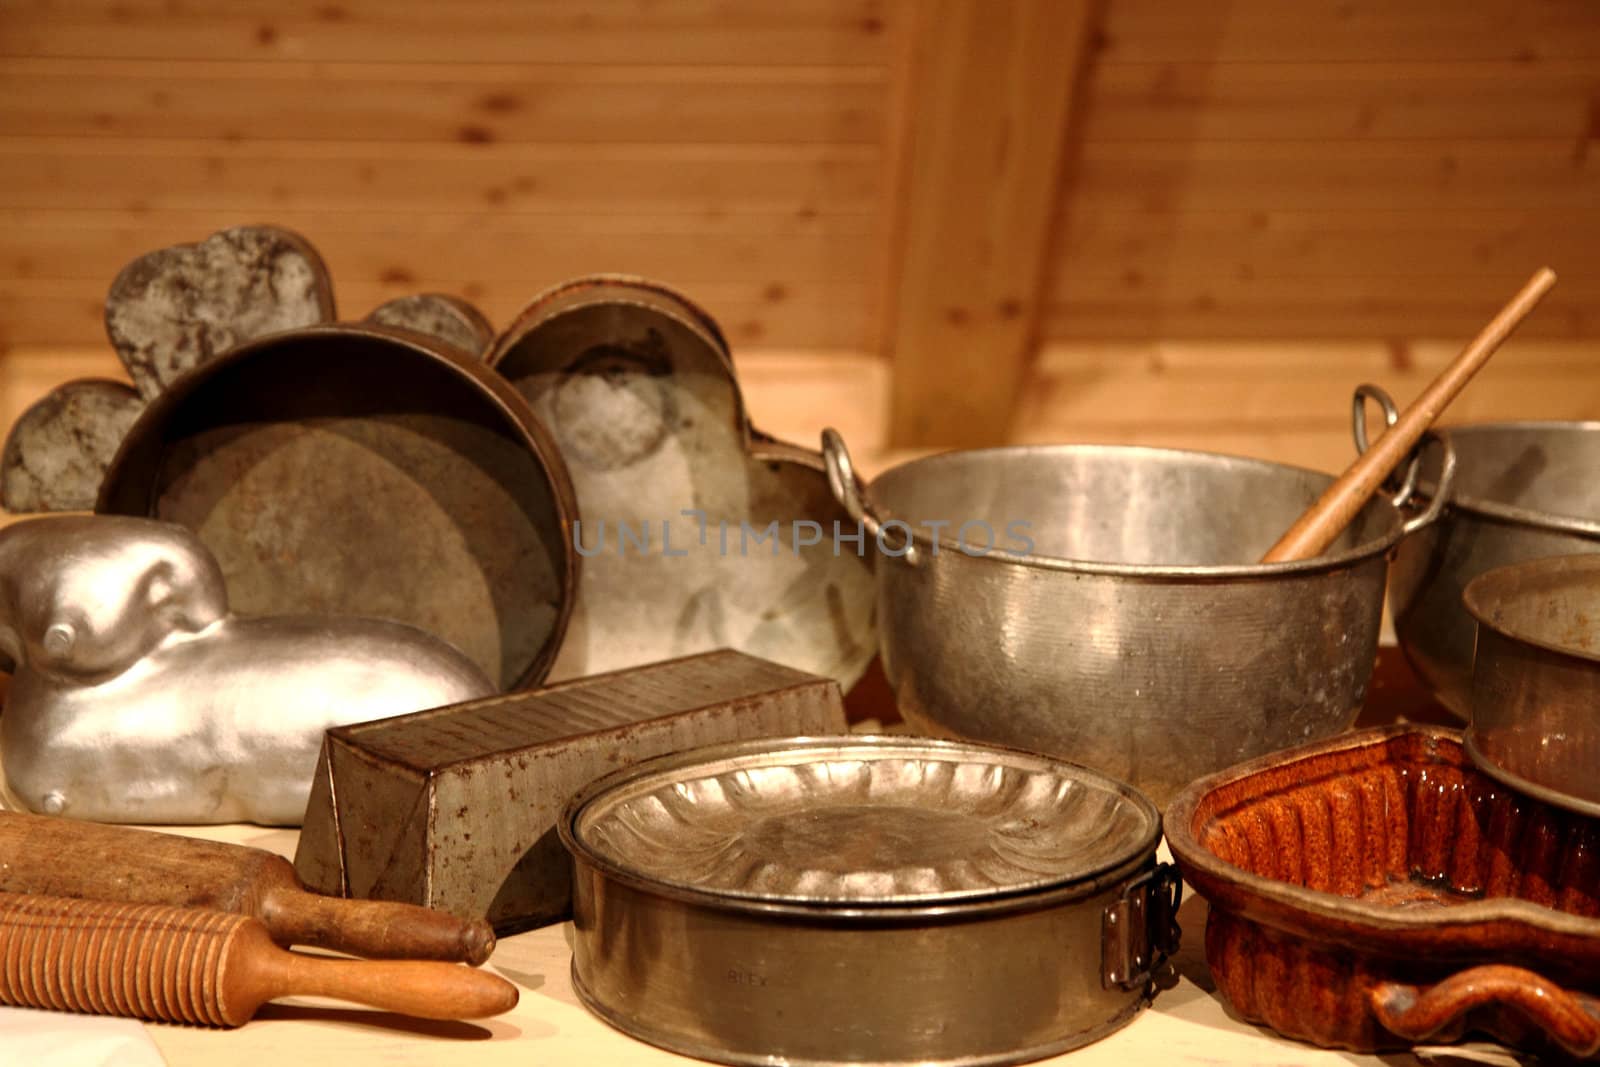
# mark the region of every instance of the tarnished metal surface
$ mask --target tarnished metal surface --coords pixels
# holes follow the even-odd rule
[[[421,631],[391,622],[347,617],[232,617],[221,571],[197,537],[178,526],[132,518],[64,516],[25,521],[0,530],[0,646],[18,663],[0,723],[0,744],[9,792],[33,811],[101,821],[156,823],[254,822],[295,825],[303,814],[323,730],[331,727],[492,693],[491,682],[460,653]]]
[[[763,900],[854,902],[949,902],[1033,889],[1085,877],[1121,863],[1154,840],[1160,823],[1153,806],[1132,801],[1125,789],[1072,767],[1018,752],[886,741],[866,748],[848,738],[835,743],[775,748],[741,747],[737,752],[640,774],[584,807],[573,833],[592,854],[623,870],[674,886]]]
[[[351,325],[311,327],[251,342],[185,374],[141,415],[106,475],[97,511],[163,518],[192,529],[218,558],[236,610],[252,614],[328,613],[387,618],[417,626],[459,647],[503,689],[542,679],[561,639],[576,578],[577,558],[571,547],[572,494],[554,447],[519,395],[480,362],[411,334]]]
[[[485,357],[494,340],[495,333],[491,323],[477,308],[462,299],[445,294],[425,293],[404,296],[388,301],[368,314],[365,321],[384,326],[409,330],[429,336],[474,357]]]
[[[1445,509],[1440,522],[1404,539],[1392,563],[1389,592],[1397,639],[1408,660],[1444,705],[1464,719],[1470,716],[1475,623],[1462,606],[1462,593],[1472,579],[1495,568],[1532,559],[1600,551],[1600,422],[1535,422],[1529,421],[1453,427],[1440,431],[1456,451],[1460,468],[1454,488],[1444,494]],[[1438,457],[1426,456],[1420,471],[1421,497],[1437,496]]]
[[[146,403],[185,372],[247,341],[277,332],[331,322],[335,314],[331,285],[320,257],[306,240],[280,228],[257,226],[224,230],[201,242],[162,249],[135,260],[116,277],[106,304],[106,323],[111,342],[138,389],[111,380],[72,381],[59,386],[20,418],[7,438],[0,476],[0,504],[12,512],[92,509],[105,472],[124,435]],[[463,299],[439,294],[423,294],[392,299],[369,314],[367,321],[419,333],[475,357],[483,357],[494,337],[486,317]]]
[[[153,399],[183,372],[249,340],[280,331],[327,322],[335,318],[332,290],[325,266],[315,249],[296,233],[270,226],[245,226],[221,231],[200,242],[157,250],[129,263],[112,283],[106,306],[106,327],[112,343],[137,388],[147,400]]]
[[[572,794],[606,771],[693,745],[738,739],[843,732],[844,718],[838,687],[831,681],[731,651],[721,651],[328,733],[295,862],[306,884],[327,893],[420,903],[466,918],[487,917],[501,933],[558,920],[568,913],[571,885],[569,864],[556,836],[557,817]]]
[[[1463,596],[1466,611],[1477,621],[1477,637],[1471,691],[1471,724],[1466,737],[1467,748],[1478,768],[1537,799],[1591,816],[1600,816],[1600,554],[1537,559],[1497,568],[1469,582]]]
[[[894,467],[865,488],[856,483],[841,442],[830,433],[826,444],[841,498],[881,535],[877,573],[879,633],[885,671],[905,718],[928,732],[1017,745],[1086,764],[1129,782],[1162,804],[1194,778],[1258,754],[1348,729],[1362,703],[1375,661],[1388,551],[1403,534],[1402,516],[1386,498],[1369,503],[1327,556],[1288,564],[1253,563],[1332,480],[1326,475],[1256,460],[1158,449],[1091,446],[1023,447],[949,453]]]
[[[922,739],[853,737],[750,742],[679,753],[596,781],[569,805],[559,827],[575,859],[573,987],[588,1008],[619,1029],[668,1049],[722,1062],[995,1064],[1026,1061],[1087,1043],[1129,1021],[1155,989],[1149,979],[1177,944],[1174,880],[1153,862],[1161,821],[1149,800],[1097,773],[1028,753]],[[727,867],[696,860],[718,835],[727,847]],[[677,838],[679,858],[647,841],[644,835]],[[1115,930],[1137,915],[1139,930]]]
[[[828,494],[819,455],[765,438],[749,427],[724,339],[711,319],[679,294],[641,279],[601,276],[574,281],[537,298],[498,340],[489,360],[529,401],[556,439],[577,492],[585,567],[576,610],[553,677],[579,676],[719,647],[731,647],[835,678],[846,687],[861,675],[874,652],[871,569],[859,545],[834,539],[834,524],[856,529]]]
[[[145,406],[137,392],[124,383],[107,380],[79,380],[60,385],[25,411],[9,431],[0,465],[0,504],[13,513],[93,509],[105,469],[125,435]]]

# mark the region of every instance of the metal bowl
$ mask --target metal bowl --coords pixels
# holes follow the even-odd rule
[[[1464,720],[1470,716],[1475,623],[1462,606],[1462,592],[1474,577],[1501,566],[1536,558],[1600,552],[1600,484],[1593,475],[1600,466],[1600,422],[1554,422],[1523,421],[1452,427],[1439,432],[1454,448],[1460,468],[1453,488],[1443,494],[1445,506],[1439,522],[1404,539],[1390,568],[1390,601],[1397,639],[1408,661],[1444,705]],[[1423,463],[1419,479],[1422,496],[1437,496],[1437,459]],[[1368,394],[1394,405],[1375,388]]]
[[[607,776],[573,799],[557,828],[575,860],[573,986],[587,1007],[617,1028],[654,1044],[698,1057],[739,1064],[1004,1064],[1034,1059],[1087,1043],[1127,1023],[1153,993],[1153,977],[1175,945],[1178,884],[1171,867],[1154,862],[1161,818],[1149,800],[1098,773],[1030,753],[929,739],[852,737],[751,741],[674,754]]]
[[[1388,499],[1371,500],[1325,557],[1273,565],[1254,563],[1333,480],[1327,475],[1268,462],[1195,452],[1108,446],[1017,447],[943,454],[895,467],[864,489],[856,482],[844,445],[830,430],[823,441],[837,495],[883,553],[877,569],[880,652],[903,717],[926,732],[1025,747],[1087,764],[1132,784],[1162,805],[1193,779],[1251,757],[1348,729],[1362,703],[1375,662],[1388,552],[1405,533],[1431,521],[1433,511],[1407,521]]]
[[[1472,723],[1466,735],[1467,749],[1480,769],[1522,793],[1591,816],[1600,816],[1600,610],[1600,554],[1534,560],[1495,569],[1472,580],[1464,591],[1464,605],[1478,626],[1471,695]]]

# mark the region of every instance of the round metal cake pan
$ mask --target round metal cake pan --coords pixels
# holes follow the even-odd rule
[[[222,564],[232,605],[240,614],[346,614],[388,618],[415,625],[458,646],[504,689],[541,681],[551,666],[570,614],[579,569],[570,534],[577,507],[560,455],[521,396],[483,363],[416,334],[370,325],[329,325],[283,332],[233,349],[179,377],[135,422],[106,473],[96,511],[161,518],[193,529]]]
[[[1592,553],[1530,560],[1500,567],[1474,578],[1464,589],[1463,604],[1478,625],[1471,693],[1471,723],[1465,737],[1466,748],[1479,769],[1526,795],[1592,817],[1600,817],[1600,556]]]
[[[1176,944],[1177,881],[1171,867],[1154,861],[1162,823],[1154,804],[1131,788],[1085,768],[1017,750],[919,738],[849,737],[750,741],[672,754],[602,778],[572,800],[558,828],[575,861],[573,986],[587,1007],[619,1030],[672,1051],[732,1064],[1005,1064],[1040,1058],[1091,1042],[1127,1023],[1152,994],[1154,976]]]
[[[1600,460],[1600,422],[1525,421],[1454,426],[1438,431],[1459,457],[1453,486],[1438,487],[1440,457],[1426,454],[1411,475],[1418,499],[1444,498],[1439,521],[1404,538],[1390,565],[1388,596],[1399,646],[1419,676],[1450,711],[1464,720],[1471,718],[1476,621],[1463,607],[1462,594],[1471,580],[1494,569],[1532,559],[1600,552],[1600,494],[1592,474]],[[1399,410],[1381,389],[1362,385],[1360,395],[1371,396],[1390,412]],[[1358,434],[1358,451],[1363,450],[1364,431]]]

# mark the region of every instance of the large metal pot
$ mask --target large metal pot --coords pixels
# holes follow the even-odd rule
[[[1594,473],[1600,466],[1600,422],[1549,422],[1527,421],[1452,427],[1440,432],[1452,445],[1461,470],[1452,487],[1441,494],[1436,488],[1438,459],[1426,460],[1416,481],[1421,496],[1443,499],[1445,506],[1439,521],[1405,539],[1391,565],[1389,599],[1398,641],[1409,662],[1445,706],[1464,719],[1469,717],[1475,623],[1462,606],[1462,591],[1473,578],[1497,567],[1530,559],[1600,551],[1600,484]],[[1393,403],[1377,389],[1362,388],[1392,411]]]
[[[947,453],[896,466],[863,488],[838,435],[827,430],[823,444],[835,492],[881,550],[877,571],[880,653],[903,716],[922,731],[1031,748],[1086,764],[1132,784],[1162,805],[1192,780],[1242,760],[1348,729],[1363,701],[1376,656],[1388,550],[1433,519],[1436,508],[1406,521],[1390,499],[1374,498],[1323,558],[1276,564],[1254,563],[1333,479],[1320,473],[1263,461],[1187,451],[1111,446],[1017,447]],[[988,531],[996,547],[982,551]]]
[[[1477,640],[1472,679],[1472,722],[1464,742],[1478,768],[1524,794],[1591,816],[1600,816],[1600,611],[1600,554],[1532,560],[1495,569],[1470,581],[1463,596],[1465,608],[1477,622]]]

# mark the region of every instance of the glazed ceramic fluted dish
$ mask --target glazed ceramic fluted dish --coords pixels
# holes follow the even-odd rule
[[[1518,1047],[1538,1049],[1553,1043],[1574,1056],[1593,1057],[1600,1046],[1600,821],[1519,796],[1473,767],[1455,730],[1400,727],[1356,733],[1244,764],[1200,781],[1183,792],[1166,811],[1167,839],[1186,881],[1210,903],[1205,953],[1219,992],[1245,1019],[1321,1045],[1370,1050],[1450,1040],[1477,1029]]]

